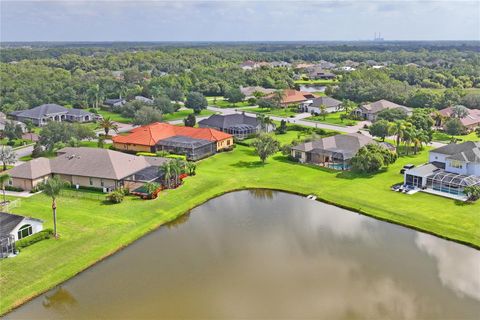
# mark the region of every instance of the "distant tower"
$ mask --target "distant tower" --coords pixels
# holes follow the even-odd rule
[[[381,33],[379,32],[377,37],[377,33],[375,31],[374,37],[374,41],[384,41],[384,38],[381,37]]]

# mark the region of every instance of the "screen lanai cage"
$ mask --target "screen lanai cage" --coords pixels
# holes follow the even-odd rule
[[[355,155],[351,151],[340,149],[332,148],[327,150],[323,149],[313,149],[311,152],[312,156],[311,162],[323,164],[326,167],[337,170],[350,170],[351,167],[350,162],[351,158]]]
[[[169,138],[161,140],[157,143],[157,150],[167,151],[171,153],[181,155],[185,155],[188,160],[198,160],[210,156],[216,152],[216,146],[215,142],[207,140],[199,139],[183,136],[174,136]]]
[[[480,185],[480,177],[471,175],[463,175],[441,171],[428,177],[427,178],[426,187],[434,190],[452,194],[457,195],[464,195],[464,188],[470,186],[476,185]]]
[[[257,131],[256,127],[246,124],[237,124],[224,129],[224,132],[231,134],[237,138],[238,139],[242,139],[247,138],[253,134],[255,134]]]

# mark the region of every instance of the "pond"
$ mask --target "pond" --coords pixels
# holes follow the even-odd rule
[[[299,88],[300,91],[311,92],[324,92],[326,88],[326,86],[314,85],[300,85]]]
[[[260,318],[371,319],[477,319],[480,312],[480,252],[465,246],[395,225],[383,222],[342,209],[294,195],[266,190],[251,190],[227,194],[206,203],[175,221],[144,237],[130,246],[58,287],[38,297],[6,316],[7,319],[83,319],[216,318],[220,319],[235,318],[256,319]]]

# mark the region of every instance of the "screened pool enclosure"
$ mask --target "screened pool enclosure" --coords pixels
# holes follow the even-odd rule
[[[451,194],[456,195],[464,195],[464,188],[470,186],[476,185],[480,185],[480,177],[471,175],[463,175],[441,171],[440,171],[426,178],[426,187],[434,190]]]
[[[210,141],[201,139],[197,139],[185,136],[174,136],[169,138],[161,140],[157,143],[157,150],[166,151],[175,154],[181,155],[185,155],[188,160],[198,160],[210,156],[216,152],[216,147],[215,142]]]

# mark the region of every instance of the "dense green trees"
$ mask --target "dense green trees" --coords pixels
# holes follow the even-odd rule
[[[95,132],[91,129],[87,127],[80,124],[74,124],[63,122],[51,122],[44,126],[40,132],[39,141],[40,145],[45,146],[48,150],[52,150],[57,143],[61,143],[66,144],[73,138],[79,140],[88,139],[92,139],[96,137]]]
[[[280,145],[279,141],[277,140],[271,135],[265,133],[261,133],[252,143],[254,149],[256,154],[259,156],[262,163],[265,163],[266,159],[272,155],[279,151]]]
[[[384,147],[377,144],[369,144],[359,149],[357,153],[351,160],[352,170],[362,173],[373,173],[377,171],[383,167],[388,165],[394,163],[396,159],[396,155]]]
[[[207,99],[201,93],[197,92],[190,92],[187,96],[186,102],[185,103],[185,107],[188,108],[193,109],[193,110],[196,114],[200,114],[201,110],[205,109],[208,105]]]
[[[387,136],[389,136],[391,126],[389,121],[385,120],[378,120],[369,127],[369,131],[372,136],[382,139],[383,142]]]
[[[144,106],[135,112],[133,119],[133,124],[138,125],[145,125],[153,123],[162,121],[162,113],[152,107],[148,106]]]

